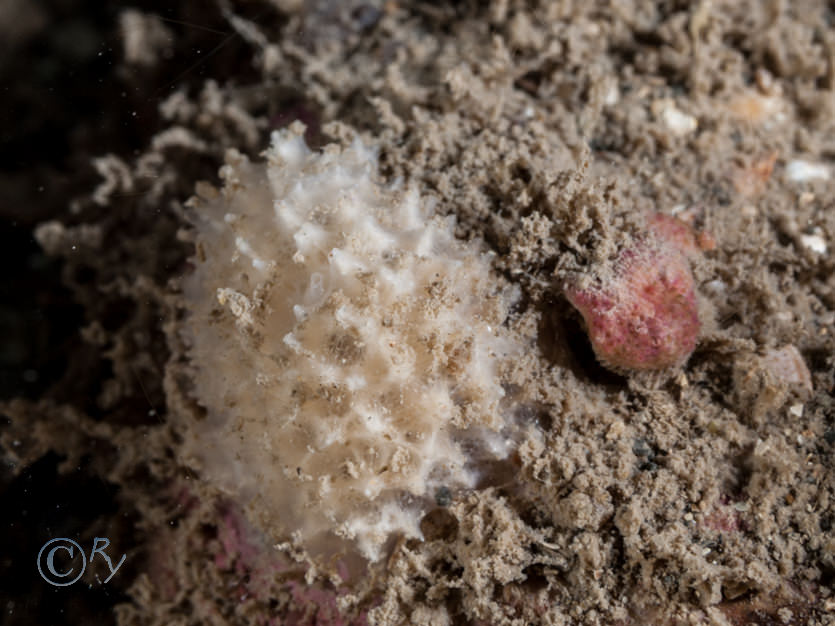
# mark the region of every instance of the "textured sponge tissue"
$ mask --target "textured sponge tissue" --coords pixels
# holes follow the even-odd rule
[[[384,555],[387,542],[396,535],[420,537],[419,521],[438,488],[474,486],[480,460],[507,456],[509,444],[504,434],[502,367],[521,350],[503,325],[515,295],[491,270],[491,255],[478,243],[455,239],[452,219],[434,215],[432,202],[416,190],[378,184],[376,153],[358,141],[345,150],[329,145],[321,154],[309,150],[299,123],[274,134],[264,162],[255,163],[231,150],[221,171],[223,189],[201,184],[189,205],[195,245],[194,270],[182,282],[187,313],[182,330],[191,365],[194,397],[208,414],[190,427],[185,447],[200,466],[202,475],[246,504],[253,520],[275,538],[296,537],[315,555],[351,548],[372,561]]]

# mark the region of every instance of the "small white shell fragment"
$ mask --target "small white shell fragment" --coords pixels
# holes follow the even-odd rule
[[[608,106],[612,106],[617,104],[620,98],[620,94],[618,86],[615,82],[612,82],[607,89],[606,94],[604,100],[604,104]]]
[[[789,179],[798,182],[803,182],[816,179],[827,180],[830,178],[830,169],[824,164],[796,159],[788,163],[786,167],[786,172]]]
[[[781,348],[768,350],[764,357],[764,364],[767,370],[777,378],[788,384],[800,385],[809,391],[813,389],[810,373],[800,353],[794,345],[788,344]]]
[[[819,232],[811,235],[800,235],[801,242],[805,247],[821,255],[827,253],[827,247],[826,242]]]
[[[797,417],[802,417],[804,409],[804,405],[800,403],[796,403],[789,407],[789,413]]]
[[[725,293],[727,286],[725,282],[719,279],[715,279],[704,284],[708,291],[717,295]]]
[[[685,135],[695,130],[698,125],[696,118],[684,113],[676,107],[675,103],[669,99],[664,99],[653,102],[652,107],[652,111],[655,116],[663,120],[666,126],[676,135],[681,136]]]

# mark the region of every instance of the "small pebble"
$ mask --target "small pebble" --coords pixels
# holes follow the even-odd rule
[[[446,507],[450,505],[452,501],[452,496],[448,487],[442,486],[436,490],[435,495],[435,500],[437,505],[442,507]]]
[[[672,133],[681,136],[691,133],[697,128],[698,124],[696,118],[684,113],[676,107],[672,100],[665,99],[654,102],[652,106],[653,114],[663,120],[665,124]]]
[[[826,180],[830,179],[830,173],[829,169],[826,165],[802,160],[793,160],[788,163],[786,167],[786,172],[789,179],[798,182],[804,182],[817,179]]]
[[[826,253],[827,249],[826,242],[820,234],[813,234],[809,235],[801,235],[800,238],[803,245],[807,248],[821,255]]]
[[[801,386],[809,391],[813,390],[810,373],[800,353],[795,346],[789,344],[777,349],[772,349],[767,351],[764,358],[764,365],[776,378],[790,384]]]
[[[643,456],[648,457],[652,455],[652,451],[651,447],[647,444],[645,440],[641,439],[636,439],[633,445],[633,453],[637,456]]]

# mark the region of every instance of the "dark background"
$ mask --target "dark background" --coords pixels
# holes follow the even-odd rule
[[[16,397],[87,407],[94,397],[99,365],[78,333],[86,312],[62,280],[63,261],[46,256],[33,237],[33,229],[43,221],[54,219],[69,225],[81,219],[70,210],[74,201],[89,194],[100,180],[90,159],[112,152],[128,161],[147,145],[150,136],[159,129],[158,103],[176,88],[198,86],[210,75],[222,80],[232,67],[239,77],[251,68],[251,52],[230,29],[213,2],[181,2],[73,0],[4,0],[0,12],[0,293],[0,405]],[[0,477],[0,624],[115,624],[113,606],[128,599],[124,591],[136,576],[136,568],[127,562],[107,585],[90,583],[87,577],[72,586],[59,588],[42,581],[35,565],[39,547],[55,536],[76,539],[89,554],[94,536],[119,527],[123,536],[109,538],[123,547],[130,544],[131,519],[115,524],[112,518],[126,516],[117,503],[118,487],[103,480],[92,468],[90,453],[84,455],[77,467],[60,470],[64,457],[50,451],[24,469],[3,463]],[[125,7],[158,14],[173,34],[166,60],[150,68],[125,66],[118,18]],[[263,4],[245,3],[235,10],[257,12],[271,19]],[[8,416],[0,414],[0,432],[11,424]],[[111,552],[115,565],[123,550]],[[108,573],[103,562],[92,570]]]

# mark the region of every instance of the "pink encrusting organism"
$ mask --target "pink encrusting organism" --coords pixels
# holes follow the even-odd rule
[[[352,590],[348,563],[341,561],[333,562],[327,579],[308,580],[309,564],[301,563],[287,552],[274,549],[270,540],[246,519],[244,512],[233,501],[200,502],[198,493],[186,488],[178,487],[171,490],[171,504],[177,508],[178,523],[157,532],[149,546],[147,561],[143,567],[145,584],[140,584],[142,594],[149,594],[158,605],[178,606],[183,598],[191,592],[190,623],[230,623],[228,611],[245,613],[253,626],[368,626],[368,607],[340,606],[341,601]],[[206,588],[217,589],[216,593],[196,592]],[[183,550],[192,556],[183,557]]]
[[[633,245],[621,251],[609,267],[601,268],[593,279],[569,281],[565,288],[566,299],[581,313],[596,356],[604,366],[619,372],[664,370],[682,365],[689,357],[696,346],[701,326],[693,275],[687,258],[711,247],[712,241],[708,235],[696,235],[688,224],[676,218],[662,214],[654,214],[647,219],[648,230],[636,238]]]

